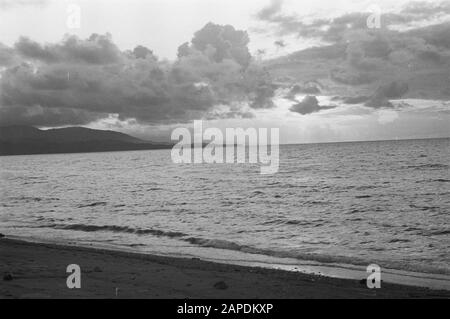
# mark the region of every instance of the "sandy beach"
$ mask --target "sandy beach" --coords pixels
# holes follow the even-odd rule
[[[405,286],[383,283],[382,289],[368,289],[365,284],[355,280],[340,279],[276,270],[213,263],[197,259],[175,258],[51,244],[33,243],[5,238],[0,238],[0,271],[3,278],[0,287],[0,298],[224,298],[397,298],[450,298],[450,292],[432,290],[425,288]],[[81,289],[68,289],[66,285],[67,274],[66,267],[70,264],[78,264],[81,269]]]

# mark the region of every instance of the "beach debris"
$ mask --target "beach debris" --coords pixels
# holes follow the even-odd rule
[[[223,281],[220,281],[214,284],[214,288],[222,290],[228,289],[228,285]]]
[[[3,281],[12,281],[13,279],[13,275],[10,273],[5,273],[3,277]]]

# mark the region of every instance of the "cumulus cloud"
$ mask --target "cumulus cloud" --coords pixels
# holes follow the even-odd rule
[[[75,36],[66,37],[61,43],[45,45],[40,44],[27,38],[22,37],[14,46],[18,53],[25,58],[40,61],[46,63],[76,63],[99,64],[107,64],[120,62],[122,57],[122,53],[112,41],[111,35],[108,34],[104,35],[92,34],[88,39],[82,40]],[[139,46],[135,50],[143,48]]]
[[[20,38],[12,48],[0,44],[0,87],[0,125],[22,124],[44,126],[84,124],[115,114],[119,120],[135,119],[139,123],[153,124],[183,122],[206,116],[231,117],[251,117],[250,108],[265,108],[273,106],[272,99],[275,89],[269,74],[253,62],[248,50],[248,35],[230,26],[215,25],[210,23],[194,35],[191,42],[180,46],[178,59],[174,62],[160,61],[150,49],[140,45],[130,51],[121,51],[114,43],[111,36],[94,34],[85,40],[74,36],[68,36],[58,43],[41,44],[27,38]],[[221,105],[234,105],[228,115],[214,113],[214,109]]]
[[[349,32],[368,29],[367,20],[374,12],[350,12],[340,16],[329,18],[319,18],[307,23],[303,22],[301,17],[294,14],[287,14],[283,12],[283,0],[273,0],[268,6],[260,10],[256,16],[259,20],[270,24],[275,33],[279,35],[295,34],[302,37],[315,38],[331,42],[338,42],[344,40],[346,36]],[[446,1],[432,3],[431,2],[408,2],[399,12],[382,12],[381,19],[382,24],[381,27],[385,29],[400,25],[406,25],[409,23],[423,23],[432,22],[439,18],[450,16],[450,4]],[[260,33],[268,31],[260,29]]]
[[[16,54],[14,50],[1,43],[0,44],[0,67],[4,67],[12,64],[18,60],[16,59]]]
[[[337,96],[336,100],[340,100],[347,104],[363,104],[370,107],[377,108],[392,108],[393,106],[390,100],[394,99],[398,99],[404,96],[408,92],[409,88],[408,84],[404,82],[400,81],[395,81],[379,86],[374,93],[370,96],[361,95],[341,98]]]
[[[302,84],[296,84],[289,89],[289,91],[286,96],[287,99],[294,100],[296,99],[296,95],[301,94],[318,94],[321,92],[320,87],[321,87],[320,83],[316,82],[306,82]]]
[[[318,112],[324,110],[335,108],[337,106],[324,106],[320,105],[318,100],[315,96],[307,95],[301,102],[297,103],[290,107],[290,111],[298,113],[304,115],[313,113]]]
[[[223,26],[209,23],[200,30],[196,32],[190,44],[189,43],[185,43],[179,47],[178,53],[178,57],[189,56],[194,51],[202,52],[210,57],[214,61],[218,63],[222,62],[227,59],[235,61],[244,67],[248,66],[251,60],[251,56],[248,49],[249,39],[247,32],[239,30],[235,30],[234,26],[228,25]]]
[[[399,82],[395,81],[385,85],[380,86],[373,95],[366,103],[367,106],[376,107],[374,108],[381,107],[391,107],[390,99],[395,99],[400,98],[406,94],[409,88],[407,83]]]

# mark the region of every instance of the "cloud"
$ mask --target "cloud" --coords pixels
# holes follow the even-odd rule
[[[300,16],[293,14],[287,14],[283,12],[283,0],[273,0],[268,6],[260,10],[256,16],[260,21],[268,23],[271,28],[260,29],[260,32],[266,32],[271,29],[275,34],[282,35],[294,34],[306,38],[317,38],[326,41],[335,43],[344,40],[348,33],[368,29],[367,20],[374,12],[350,12],[340,16],[329,18],[317,18],[308,23],[303,22]],[[450,4],[446,1],[432,3],[428,2],[411,2],[406,4],[400,11],[394,12],[381,12],[381,28],[386,29],[400,25],[407,25],[411,23],[422,24],[433,22],[440,18],[450,17]]]
[[[389,100],[398,99],[402,97],[408,92],[409,88],[408,84],[404,82],[400,81],[395,81],[379,86],[374,93],[370,96],[360,95],[340,98],[340,97],[335,98],[335,100],[339,100],[347,104],[363,104],[370,107],[375,108],[392,108],[393,106]]]
[[[3,69],[0,79],[0,125],[24,124],[41,126],[82,125],[115,114],[120,121],[133,120],[146,124],[177,123],[205,117],[251,117],[251,108],[268,108],[273,106],[272,98],[276,88],[272,83],[270,75],[254,63],[247,49],[248,39],[246,33],[227,26],[209,24],[194,35],[191,42],[181,46],[179,57],[175,62],[160,61],[149,48],[138,46],[132,51],[120,51],[109,34],[103,35],[94,34],[86,39],[70,36],[57,43],[43,45],[27,38],[20,38],[12,48],[0,44],[0,65]],[[232,105],[233,109],[226,114],[214,113],[214,109],[222,105]]]
[[[0,68],[3,67],[8,66],[14,63],[15,62],[17,62],[16,52],[12,49],[1,43],[0,44]]]
[[[43,46],[38,43],[27,38],[22,37],[15,45],[16,51],[25,58],[41,61],[47,63],[66,63],[70,62],[74,63],[105,64],[118,63],[122,57],[122,53],[113,42],[110,34],[103,35],[93,34],[88,39],[82,40],[75,36],[68,36],[60,43],[47,45]],[[134,52],[142,50],[143,46],[138,46]]]
[[[367,101],[365,105],[368,106],[377,108],[378,107],[390,107],[392,106],[389,101],[391,99],[395,99],[400,98],[406,94],[409,88],[407,83],[395,81],[388,84],[380,86],[376,91],[372,97]]]
[[[280,35],[292,34],[293,33],[298,33],[300,29],[305,28],[305,24],[295,15],[287,15],[282,13],[283,0],[272,0],[270,4],[266,7],[262,8],[256,15],[257,19],[262,21],[271,23],[276,29],[276,33]],[[261,32],[266,32],[265,30]]]
[[[320,95],[340,96],[342,101],[347,104],[364,104],[373,108],[392,107],[389,100],[393,99],[387,86],[393,84],[394,91],[400,88],[401,97],[419,99],[449,100],[450,96],[448,81],[448,72],[450,66],[450,22],[436,19],[442,17],[450,17],[450,4],[445,2],[439,3],[428,3],[416,2],[406,6],[398,12],[384,12],[381,17],[382,27],[373,29],[367,27],[368,12],[353,12],[329,19],[316,19],[306,24],[297,16],[283,13],[281,6],[277,6],[268,14],[258,17],[269,23],[267,28],[278,37],[282,34],[297,35],[304,38],[314,38],[326,44],[300,51],[266,62],[267,69],[278,79],[283,78],[282,84],[286,87],[291,87],[299,83],[315,81],[325,84],[320,90]],[[431,25],[423,24],[424,20],[428,23],[437,22]],[[319,94],[300,90],[307,94]]]
[[[306,82],[303,84],[296,84],[290,88],[288,94],[287,92],[286,98],[291,100],[295,100],[296,95],[301,94],[318,94],[321,92],[320,89],[320,83],[314,82]]]
[[[274,45],[279,48],[283,48],[287,46],[287,44],[282,40],[278,40],[274,42]]]
[[[401,13],[411,16],[427,18],[434,17],[442,15],[450,14],[450,2],[445,1],[441,2],[431,2],[419,1],[415,1],[406,4]]]
[[[408,93],[408,84],[400,82],[395,81],[385,85],[380,86],[376,92],[375,93],[375,97],[391,99],[396,99],[401,97],[406,94],[407,91]]]
[[[251,56],[248,49],[249,39],[247,32],[238,30],[235,30],[233,26],[229,25],[222,26],[211,23],[209,23],[200,30],[196,32],[190,44],[186,43],[181,46],[178,51],[178,57],[186,56],[192,53],[192,51],[199,51],[209,56],[215,62],[219,63],[227,59],[232,60],[247,68],[251,60]]]
[[[263,20],[269,20],[275,16],[276,14],[280,13],[282,8],[283,0],[272,0],[270,4],[259,11],[256,15],[258,19]]]
[[[318,112],[322,110],[325,110],[334,108],[337,106],[323,106],[319,105],[319,102],[316,96],[309,96],[311,95],[307,96],[300,102],[291,106],[289,110],[292,112],[295,112],[304,115],[313,113]]]
[[[369,100],[371,98],[367,96],[363,96],[359,95],[361,96],[346,97],[342,98],[336,98],[336,100],[340,100],[344,102],[346,104],[352,105],[353,104],[361,104]]]

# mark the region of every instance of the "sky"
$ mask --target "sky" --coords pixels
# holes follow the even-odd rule
[[[268,0],[127,0],[0,0],[0,37],[3,43],[10,45],[14,44],[20,36],[26,36],[40,42],[57,42],[67,33],[76,34],[84,38],[94,33],[103,34],[107,32],[112,33],[115,43],[122,49],[131,49],[138,45],[144,45],[150,48],[160,57],[174,60],[179,44],[191,40],[193,34],[209,22],[220,24],[231,24],[237,29],[247,30],[252,40],[250,44],[251,51],[255,52],[259,49],[271,49],[273,55],[280,55],[287,52],[272,45],[280,37],[263,35],[253,31],[253,29],[266,27],[256,17],[259,10],[271,4]],[[405,0],[321,0],[307,1],[292,0],[283,2],[283,10],[307,18],[329,16],[337,16],[346,12],[359,11],[367,11],[376,4],[383,10],[391,10],[409,2]],[[78,4],[81,10],[80,27],[74,29],[67,26],[68,12],[71,4]],[[314,40],[301,43],[292,43],[290,50],[301,49],[315,44]]]
[[[194,119],[205,119],[207,127],[279,127],[281,143],[295,143],[437,137],[449,137],[450,112],[450,1],[334,0],[297,1],[284,0],[87,0],[0,0],[0,125],[32,125],[44,128],[77,125],[95,128],[119,130],[145,139],[167,140],[173,127],[190,126]],[[375,25],[368,27],[368,18]]]

